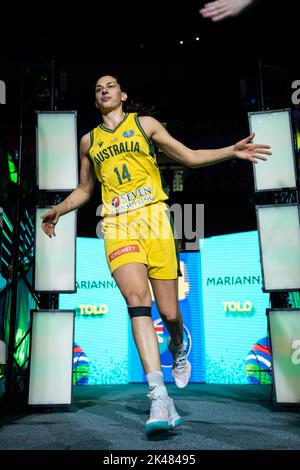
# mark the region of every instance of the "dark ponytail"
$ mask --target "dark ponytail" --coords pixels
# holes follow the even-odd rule
[[[155,117],[157,116],[159,112],[155,106],[155,105],[149,106],[151,105],[146,105],[138,101],[136,101],[132,99],[128,100],[130,101],[126,101],[123,105],[123,108],[125,112],[133,112],[138,114],[138,116],[148,116]]]

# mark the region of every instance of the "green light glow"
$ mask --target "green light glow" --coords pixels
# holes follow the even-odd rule
[[[20,346],[15,354],[15,358],[19,365],[22,366],[28,354],[28,339],[27,337]],[[16,334],[16,339],[15,343],[18,344],[19,342],[23,337],[26,332],[26,330],[21,328],[19,328]]]
[[[18,177],[16,168],[12,158],[12,156],[9,152],[7,155],[8,163],[9,173],[11,182],[16,183],[17,183],[17,177]]]
[[[290,292],[289,295],[289,301],[293,309],[294,308],[300,308],[300,293],[298,292]]]

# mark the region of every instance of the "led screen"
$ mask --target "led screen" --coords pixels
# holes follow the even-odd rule
[[[267,326],[266,309],[269,305],[269,295],[262,292],[262,278],[260,266],[258,238],[257,231],[206,238],[200,241],[201,265],[201,275],[203,302],[204,328],[206,359],[206,382],[211,383],[253,383],[270,382],[270,355],[269,342],[267,336]]]

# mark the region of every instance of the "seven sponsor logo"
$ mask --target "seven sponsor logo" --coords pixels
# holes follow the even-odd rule
[[[117,196],[115,196],[112,200],[112,206],[114,207],[118,207],[120,204],[120,198]]]
[[[124,210],[143,204],[144,202],[151,201],[154,199],[150,185],[145,187],[141,187],[127,193],[123,193],[119,196],[114,196],[111,203],[112,207],[116,209],[115,212],[120,212],[118,211]]]

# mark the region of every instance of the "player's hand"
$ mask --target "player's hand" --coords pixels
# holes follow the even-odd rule
[[[57,209],[55,207],[51,209],[46,213],[40,216],[43,219],[42,226],[43,231],[51,238],[56,236],[55,229],[55,225],[56,225],[58,221],[60,216]]]
[[[254,0],[216,0],[208,2],[204,6],[204,7],[199,10],[200,14],[205,18],[210,18],[214,22],[221,21],[227,18],[237,16],[244,10],[252,4]]]
[[[262,144],[254,144],[249,142],[254,138],[255,134],[251,133],[247,138],[240,141],[233,146],[233,150],[234,156],[243,160],[248,160],[254,163],[258,163],[257,159],[262,160],[267,160],[266,155],[271,155],[272,153],[268,149],[272,148],[268,145]]]

